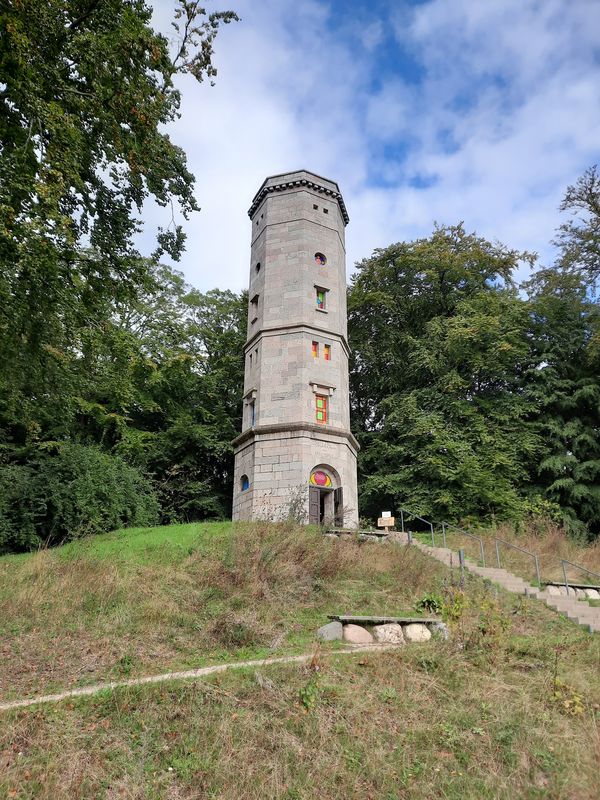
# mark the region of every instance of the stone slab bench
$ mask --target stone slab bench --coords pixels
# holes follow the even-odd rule
[[[430,624],[439,623],[441,619],[434,617],[411,617],[358,615],[327,615],[329,620],[336,620],[343,624],[370,625],[391,624],[389,623],[404,624],[418,623],[425,624]]]

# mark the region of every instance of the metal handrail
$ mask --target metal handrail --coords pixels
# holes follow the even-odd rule
[[[569,595],[569,586],[567,576],[567,572],[565,566],[567,564],[596,577],[600,578],[600,574],[592,571],[586,568],[581,565],[569,561],[565,559],[561,559],[561,564],[563,573],[564,581],[567,593]]]
[[[511,548],[524,553],[528,555],[534,559],[535,566],[538,584],[541,588],[541,579],[538,555],[534,553],[500,538],[494,537],[496,552],[497,566],[501,569],[499,542]]]
[[[459,527],[446,522],[442,522],[442,532],[444,547],[446,547],[446,527],[448,527],[458,531],[462,534],[473,539],[477,540],[479,543],[482,566],[485,567],[485,554],[484,545],[482,537],[477,536]]]
[[[407,509],[403,508],[399,508],[401,516],[401,529],[403,533],[405,532],[404,525],[404,515],[405,513],[413,518],[423,522],[429,526],[431,531],[432,547],[435,547],[435,541],[434,526],[432,522],[423,518],[411,511]]]

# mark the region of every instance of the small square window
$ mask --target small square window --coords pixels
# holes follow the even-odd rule
[[[325,311],[326,309],[326,300],[327,290],[322,288],[316,287],[316,307],[318,310]]]
[[[328,211],[330,211],[326,208],[324,208],[323,211],[324,214],[328,214]]]
[[[318,358],[319,354],[319,343],[313,340],[312,345],[312,354],[313,358]]]
[[[327,396],[323,395],[315,395],[316,401],[316,422],[323,424],[327,423],[328,405],[328,400]]]
[[[331,360],[331,346],[325,343],[324,348],[324,358],[327,362]]]
[[[318,206],[317,204],[313,204],[313,210],[318,210]]]

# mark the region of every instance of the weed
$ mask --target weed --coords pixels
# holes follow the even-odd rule
[[[415,610],[419,613],[433,613],[438,614],[442,612],[443,604],[443,599],[439,594],[431,593],[425,593],[415,604]]]
[[[320,689],[317,675],[313,675],[304,686],[299,689],[298,696],[299,701],[306,711],[311,711],[316,705],[319,699],[320,693]]]

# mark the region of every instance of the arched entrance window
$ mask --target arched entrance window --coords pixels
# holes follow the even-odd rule
[[[341,486],[339,474],[330,466],[321,464],[316,466],[311,470],[309,478],[309,523],[339,527],[343,527],[343,490]]]

